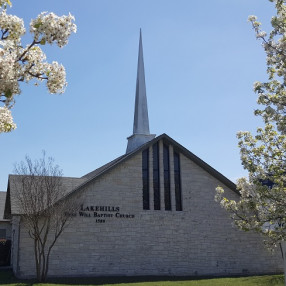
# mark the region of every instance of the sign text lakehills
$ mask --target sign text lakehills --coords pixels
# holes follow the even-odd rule
[[[105,218],[130,219],[135,218],[135,214],[124,213],[120,212],[120,207],[118,206],[105,206],[85,205],[81,205],[79,212],[79,216],[84,217],[92,217],[96,218],[96,222],[99,223],[104,223],[106,222]]]

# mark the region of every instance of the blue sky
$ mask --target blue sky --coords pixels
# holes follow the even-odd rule
[[[79,177],[125,153],[127,144],[126,138],[132,134],[139,32],[142,27],[146,83],[151,133],[159,135],[163,133],[167,134],[233,181],[246,174],[241,165],[237,145],[236,132],[242,130],[254,131],[262,122],[252,114],[256,106],[256,96],[252,90],[253,81],[266,79],[265,55],[260,42],[256,40],[247,17],[252,14],[257,15],[266,31],[270,30],[269,22],[275,11],[272,3],[266,0],[211,0],[205,1],[183,0],[90,0],[79,1],[71,0],[27,1],[13,0],[13,6],[8,12],[24,19],[27,30],[31,19],[36,17],[42,11],[54,12],[59,15],[70,13],[75,16],[78,32],[71,37],[68,45],[62,49],[52,46],[44,47],[49,61],[57,61],[65,66],[67,73],[68,86],[64,95],[49,95],[45,86],[21,85],[22,94],[16,98],[16,104],[13,110],[13,116],[18,128],[10,134],[0,134],[0,190],[4,191],[7,187],[8,174],[13,172],[14,164],[24,159],[26,154],[33,158],[39,158],[43,149],[53,157],[63,170],[65,176]],[[32,40],[28,33],[24,39],[25,44]]]

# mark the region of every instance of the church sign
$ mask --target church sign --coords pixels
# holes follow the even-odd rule
[[[81,205],[78,215],[81,217],[90,217],[96,218],[95,222],[98,223],[104,223],[106,222],[106,218],[126,219],[130,219],[135,218],[135,214],[124,213],[120,212],[120,207],[118,206],[107,206]]]

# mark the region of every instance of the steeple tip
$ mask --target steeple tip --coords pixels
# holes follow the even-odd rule
[[[144,63],[143,56],[142,33],[140,27],[139,48],[138,58],[137,75],[136,86],[135,107],[134,116],[133,133],[128,139],[127,154],[143,144],[153,139],[156,135],[151,135],[149,129],[149,123],[147,102],[146,91],[145,78]]]

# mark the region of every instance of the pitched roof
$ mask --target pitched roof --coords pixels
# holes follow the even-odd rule
[[[65,192],[63,197],[59,200],[63,200],[75,192],[81,189],[87,185],[91,182],[97,179],[111,170],[123,162],[124,162],[138,153],[148,148],[160,140],[163,140],[165,144],[169,145],[171,144],[177,152],[180,152],[222,183],[233,191],[237,193],[236,185],[231,181],[219,172],[188,150],[166,134],[163,134],[146,143],[131,152],[121,156],[117,158],[97,169],[85,175],[80,178],[62,177],[62,182],[66,192]],[[11,183],[15,186],[20,183],[21,176],[17,175],[9,175],[8,194],[12,199],[16,194],[16,187],[11,188]],[[15,204],[15,200],[11,199],[11,214],[19,214],[19,210]],[[11,191],[11,197],[9,192]]]
[[[117,158],[114,160],[95,170],[82,177],[88,179],[78,186],[67,195],[69,195],[80,189],[84,187],[91,182],[95,180],[104,174],[105,174],[114,168],[121,163],[127,160],[139,152],[143,152],[142,151],[162,139],[166,144],[172,144],[174,147],[174,149],[183,154],[203,169],[221,182],[233,191],[237,193],[236,185],[230,180],[198,157],[166,134],[165,133],[144,144],[133,151]]]
[[[183,154],[211,175],[221,182],[226,186],[235,192],[239,194],[239,193],[236,187],[236,184],[234,183],[222,174],[208,164],[193,153],[184,147],[166,134],[162,134],[158,140],[162,139],[165,141],[169,142]]]
[[[125,155],[127,154],[123,155],[102,166],[96,169],[81,177],[81,178],[90,179],[96,176],[100,173],[107,169],[114,164],[115,164],[119,161],[124,157],[127,156]]]
[[[9,198],[10,196],[11,208],[11,214],[21,214],[21,210],[18,207],[16,201],[17,195],[17,191],[21,189],[23,175],[9,175],[8,192],[7,191]],[[65,177],[61,177],[61,181],[63,189],[63,196],[67,195],[70,191],[74,189],[88,179],[84,178],[79,178]]]

